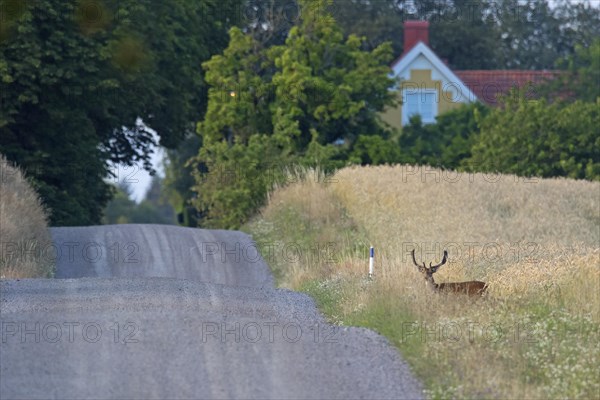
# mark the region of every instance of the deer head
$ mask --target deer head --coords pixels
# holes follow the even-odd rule
[[[447,258],[448,254],[445,249],[442,260],[439,264],[433,265],[430,261],[429,267],[426,267],[425,262],[422,262],[422,265],[418,264],[415,257],[415,250],[413,249],[411,253],[414,264],[418,267],[419,271],[425,275],[425,280],[429,283],[435,288],[437,288],[437,284],[434,283],[433,275],[439,268],[447,262]]]

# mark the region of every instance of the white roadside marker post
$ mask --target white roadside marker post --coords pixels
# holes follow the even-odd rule
[[[374,248],[372,245],[370,248],[369,268],[369,279],[372,279],[374,270]]]

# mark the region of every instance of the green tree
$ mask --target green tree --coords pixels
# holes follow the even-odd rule
[[[365,49],[370,51],[376,48],[383,43],[388,42],[392,43],[392,51],[395,56],[400,55],[403,50],[402,46],[403,22],[407,17],[407,13],[401,7],[401,3],[396,0],[375,1],[355,0],[334,0],[331,7],[331,12],[346,36],[353,34],[364,39],[363,46]]]
[[[194,121],[201,117],[207,103],[200,63],[226,46],[228,27],[235,23],[234,7],[240,0],[213,1],[93,0],[42,0],[36,1],[0,0],[0,150],[11,160],[22,166],[33,179],[45,203],[51,210],[51,224],[56,225],[83,225],[99,223],[104,206],[112,194],[111,188],[103,179],[110,174],[109,162],[131,165],[138,162],[150,169],[149,154],[154,141],[150,128],[158,132],[161,144],[173,148],[194,126]]]
[[[197,195],[192,189],[194,185],[193,173],[205,173],[209,170],[203,162],[197,165],[186,163],[192,156],[197,155],[202,145],[202,138],[193,132],[185,137],[183,142],[176,148],[167,151],[165,186],[170,202],[176,210],[179,223],[186,226],[198,226],[199,220],[204,217],[203,213],[198,211],[192,204]],[[258,48],[263,49],[270,46],[283,44],[290,28],[297,21],[300,11],[295,1],[279,0],[266,0],[258,2],[248,1],[244,3],[244,17],[241,23],[241,30],[254,39],[256,53]],[[232,94],[246,94],[237,82],[229,83],[221,82],[222,96],[228,97]],[[240,102],[241,97],[235,99]],[[249,59],[255,59],[251,55]]]
[[[131,198],[132,190],[129,184],[124,181],[119,182],[115,189],[116,193],[114,197],[109,201],[104,212],[103,223],[108,224],[140,223],[171,224],[175,224],[175,215],[173,209],[166,201],[162,188],[162,177],[154,176],[143,200],[138,204]]]
[[[403,53],[403,22],[407,20],[426,20],[430,22],[430,46],[454,69],[552,69],[557,59],[573,54],[576,44],[586,47],[596,38],[600,36],[600,8],[591,5],[591,1],[575,2],[568,0],[486,0],[477,1],[468,0],[335,0],[332,12],[347,36],[352,33],[365,37],[369,50],[388,40],[392,43],[395,57]]]
[[[184,226],[193,227],[198,226],[199,215],[196,209],[191,203],[195,195],[192,189],[195,183],[193,173],[194,166],[187,163],[189,159],[198,154],[202,143],[199,134],[191,133],[184,139],[176,149],[167,150],[165,161],[165,177],[163,182],[165,195],[176,213],[178,223]],[[198,172],[207,172],[205,170]]]
[[[115,194],[107,204],[103,214],[102,223],[105,224],[123,224],[131,222],[131,216],[137,205],[134,200],[131,199],[132,191],[131,187],[125,180],[117,184],[114,188]]]
[[[495,109],[478,121],[481,130],[472,149],[472,157],[463,163],[465,167],[478,171],[510,173],[522,176],[555,177],[559,176],[583,179],[600,179],[600,136],[598,130],[600,123],[600,98],[595,103],[578,101],[564,105],[559,103],[549,104],[544,100],[529,101],[523,96],[511,95],[506,97],[503,107]]]
[[[398,162],[401,160],[400,149],[397,143],[390,139],[382,136],[376,135],[369,136],[365,135],[360,135],[357,139],[348,157],[349,162],[353,164],[368,165],[393,164]]]
[[[409,164],[426,165],[451,169],[459,169],[462,161],[470,157],[472,147],[479,131],[476,116],[483,117],[490,111],[484,104],[477,102],[472,104],[464,105],[456,109],[438,116],[435,124],[423,124],[418,116],[412,119],[409,125],[403,127],[399,140],[400,154],[398,158],[400,162]]]
[[[400,56],[404,50],[403,46],[404,34],[403,22],[407,20],[426,20],[430,22],[430,45],[440,57],[446,60],[453,69],[488,69],[497,67],[497,58],[495,54],[499,37],[496,23],[490,15],[491,1],[456,0],[452,1],[426,0],[417,0],[410,2],[399,0],[335,0],[333,9],[334,15],[339,21],[346,35],[355,34],[366,39],[367,49],[372,49],[387,41],[392,43],[394,57]]]
[[[455,0],[446,2],[422,1],[418,10],[420,16],[430,21],[430,45],[441,58],[446,61],[452,69],[492,69],[500,67],[497,53],[500,34],[495,20],[491,15],[490,10],[496,2],[486,0],[475,2],[471,0]]]
[[[576,98],[583,101],[592,102],[596,101],[600,96],[600,38],[597,38],[588,48],[577,44],[575,53],[568,61],[568,68],[567,81],[565,85],[568,89],[574,91]]]
[[[148,188],[144,198],[140,204],[139,209],[148,208],[148,212],[143,213],[142,217],[146,218],[144,222],[149,223],[174,224],[176,223],[176,216],[173,208],[169,203],[164,186],[164,178],[154,175]]]
[[[538,89],[539,92],[551,100],[561,100],[572,101],[579,100],[589,102],[594,102],[600,95],[600,39],[596,39],[589,47],[578,45],[576,47],[575,54],[558,61],[557,65],[561,68],[561,72],[559,76]]]
[[[271,184],[284,175],[286,166],[295,163],[330,163],[333,158],[344,158],[334,141],[354,142],[358,136],[382,133],[377,114],[384,106],[393,102],[392,94],[387,89],[394,83],[388,76],[388,62],[392,59],[389,45],[383,45],[370,52],[361,49],[362,41],[352,34],[346,40],[331,16],[326,11],[330,1],[299,1],[302,13],[297,25],[291,29],[284,44],[265,47],[252,36],[234,28],[230,31],[230,43],[222,55],[216,56],[204,64],[209,91],[209,103],[205,118],[197,127],[202,139],[202,148],[193,161],[196,183],[194,190],[199,194],[194,204],[207,217],[201,222],[203,226],[237,227],[261,205]],[[208,172],[202,173],[204,167]]]
[[[244,32],[249,34],[259,43],[264,47],[283,44],[291,27],[298,21],[302,12],[300,6],[296,0],[248,0],[244,2],[244,20],[240,26]]]
[[[561,21],[556,17],[547,0],[501,0],[494,10],[494,15],[498,22],[500,37],[496,47],[500,64],[510,69],[544,69],[551,68],[562,53],[564,43],[560,42],[561,34]],[[551,42],[554,46],[547,46]]]

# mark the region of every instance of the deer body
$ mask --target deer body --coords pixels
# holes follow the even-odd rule
[[[487,288],[485,282],[477,281],[469,281],[465,282],[456,282],[436,284],[435,285],[436,290],[446,292],[459,293],[463,293],[472,296],[481,295],[485,292]]]
[[[478,281],[456,282],[441,283],[439,284],[435,283],[433,275],[439,268],[447,262],[447,251],[444,251],[444,255],[441,263],[432,266],[431,262],[429,267],[426,267],[424,262],[420,266],[416,261],[413,248],[412,253],[413,263],[418,267],[419,271],[424,274],[427,284],[435,291],[447,293],[466,294],[470,296],[481,296],[485,293],[487,286],[485,282]]]

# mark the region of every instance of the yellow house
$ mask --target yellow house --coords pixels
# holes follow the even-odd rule
[[[435,123],[436,116],[457,107],[461,104],[477,101],[477,97],[463,82],[428,46],[428,39],[429,23],[425,21],[405,21],[404,26],[404,52],[391,66],[392,71],[391,75],[399,82],[393,90],[398,91],[399,101],[396,107],[386,109],[382,115],[383,120],[395,128],[400,128],[408,123],[412,116],[419,114],[423,123]]]
[[[435,123],[437,115],[458,107],[462,104],[479,101],[490,106],[496,106],[501,95],[509,93],[510,89],[529,87],[528,94],[535,98],[535,86],[555,78],[558,72],[545,70],[451,70],[429,47],[429,23],[425,21],[405,21],[404,26],[404,52],[391,66],[391,75],[397,79],[398,85],[392,89],[398,92],[398,106],[386,109],[382,114],[382,119],[395,128],[400,128],[408,123],[413,115],[419,114],[423,123]]]

